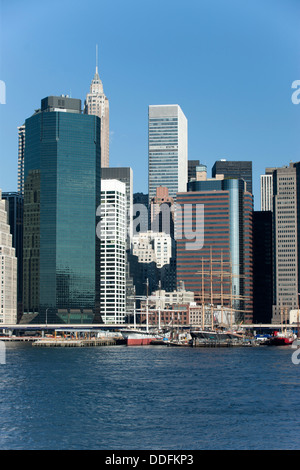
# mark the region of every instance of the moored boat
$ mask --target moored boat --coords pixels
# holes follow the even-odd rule
[[[192,338],[195,338],[203,340],[220,341],[237,339],[243,339],[243,336],[230,331],[224,330],[225,331],[219,330],[191,330],[190,334],[191,334]]]
[[[159,335],[154,332],[144,330],[132,329],[128,328],[130,329],[125,329],[121,331],[123,338],[125,339],[128,346],[139,345],[150,345],[152,341],[160,339],[164,339]]]
[[[265,344],[273,346],[283,346],[292,345],[295,339],[296,339],[296,335],[291,332],[281,332],[275,331],[274,333]]]

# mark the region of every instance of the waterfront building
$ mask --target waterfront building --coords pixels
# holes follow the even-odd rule
[[[235,313],[228,309],[215,305],[212,311],[210,306],[203,307],[195,302],[177,302],[179,303],[168,304],[163,308],[152,306],[148,302],[148,319],[149,325],[153,325],[162,327],[167,326],[172,329],[172,327],[183,326],[206,328],[211,328],[212,322],[212,314],[214,324],[230,325],[234,325],[236,321],[235,317]],[[146,323],[147,307],[145,301],[143,301],[141,307],[141,322]]]
[[[176,198],[177,192],[186,191],[187,180],[188,176],[188,137],[187,120],[179,105],[150,105],[148,112],[148,184],[149,202],[156,196],[156,187],[163,186],[168,188],[170,197]]]
[[[13,246],[13,238],[10,232],[10,226],[8,222],[8,202],[2,198],[2,192],[0,189],[0,277],[1,281],[0,288],[0,324],[17,324],[17,259],[15,253],[15,249]]]
[[[18,192],[23,195],[24,193],[24,167],[25,145],[25,124],[22,124],[24,125],[18,127]]]
[[[109,167],[109,101],[104,93],[103,89],[103,85],[98,72],[98,67],[96,63],[96,68],[94,76],[91,83],[89,93],[87,93],[84,108],[84,113],[86,114],[98,116],[101,120],[101,167]]]
[[[252,194],[248,192],[244,181],[239,179],[217,179],[213,178],[206,181],[196,181],[188,183],[188,191],[184,193],[177,193],[176,222],[177,265],[177,282],[183,281],[187,289],[195,292],[195,300],[200,304],[213,306],[220,305],[233,309],[237,314],[237,320],[248,322],[252,322],[253,310],[252,261],[252,215],[253,209]]]
[[[246,182],[247,186],[246,190],[252,194],[252,161],[227,161],[225,158],[220,160],[216,161],[212,168],[212,177],[214,178],[218,175],[224,175],[224,179],[231,178],[242,179]]]
[[[291,163],[287,166],[274,169],[272,174],[273,178],[273,232],[274,274],[273,313],[272,321],[275,323],[283,321],[283,317],[288,316],[289,310],[298,308],[299,291],[299,232],[300,222],[298,213],[300,205],[300,188],[299,184],[300,178],[300,162],[296,163]]]
[[[15,254],[17,258],[17,299],[18,309],[17,307],[18,315],[18,322],[22,316],[23,310],[23,238],[23,216],[24,198],[22,194],[18,192],[2,192],[2,198],[7,201],[8,218],[8,222],[10,226],[10,232],[12,235],[12,245],[15,250]]]
[[[194,291],[186,291],[183,287],[178,289],[171,292],[165,291],[164,289],[160,289],[155,291],[151,294],[151,299],[153,299],[149,301],[149,306],[153,307],[156,309],[160,308],[163,309],[168,305],[179,304],[194,303]]]
[[[133,302],[133,297],[134,291],[133,280],[130,274],[129,258],[130,254],[131,246],[131,242],[133,234],[133,170],[129,167],[112,167],[108,168],[102,168],[101,173],[101,180],[109,180],[114,179],[125,183],[126,191],[126,311],[128,312],[133,310],[134,303]]]
[[[100,118],[94,115],[81,114],[81,100],[63,96],[48,96],[41,101],[41,108],[25,121],[26,143],[25,149],[24,194],[23,294],[24,313],[38,313],[35,322],[91,323],[100,321],[100,241],[96,234],[96,212],[100,202],[101,163],[100,158]]]
[[[126,228],[126,184],[117,180],[102,180],[101,195],[101,233],[100,237],[101,253],[101,278],[100,303],[101,317],[105,324],[113,324],[124,323],[126,314],[126,241],[127,237]]]

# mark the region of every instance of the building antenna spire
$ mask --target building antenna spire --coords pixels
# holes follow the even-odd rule
[[[96,44],[96,73],[98,73],[98,44]]]

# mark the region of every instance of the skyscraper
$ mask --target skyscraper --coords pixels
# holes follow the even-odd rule
[[[188,183],[188,192],[178,193],[177,198],[176,224],[177,258],[177,283],[183,281],[186,289],[194,291],[198,302],[216,306],[222,304],[227,307],[233,307],[236,313],[236,319],[251,323],[253,314],[252,269],[252,194],[246,191],[244,181],[237,179],[210,179],[206,181],[197,181]],[[202,205],[203,213],[197,216],[197,211]],[[177,208],[181,207],[181,218]],[[198,244],[196,237],[198,233]]]
[[[15,255],[15,250],[12,244],[12,236],[10,232],[10,227],[8,223],[8,212],[7,214],[8,203],[2,197],[2,193],[0,189],[0,276],[1,280],[0,289],[0,324],[17,324],[17,259]]]
[[[130,275],[129,258],[129,254],[131,247],[131,243],[133,232],[133,213],[132,215],[133,207],[133,170],[129,167],[111,167],[109,168],[102,168],[101,173],[101,180],[116,180],[120,181],[125,184],[126,192],[126,309],[128,312],[133,309],[134,304],[133,299],[133,280]]]
[[[81,101],[63,96],[57,97],[50,96],[42,100],[41,109],[25,121],[26,136],[25,159],[24,229],[23,274],[24,296],[24,312],[38,312],[39,316],[38,321],[67,322],[71,323],[99,321],[100,281],[100,241],[96,234],[96,212],[100,202],[100,183],[101,179],[100,152],[100,119],[96,116],[81,114]]]
[[[24,125],[18,127],[18,192],[23,195],[24,193],[24,167],[25,145],[25,124],[22,124]]]
[[[265,175],[261,175],[260,178],[260,189],[261,207],[261,211],[272,211],[273,209],[273,172],[276,168],[266,168],[265,171]]]
[[[96,115],[101,119],[101,167],[109,167],[109,103],[108,99],[105,95],[103,89],[103,85],[98,72],[98,66],[96,62],[96,70],[90,86],[90,92],[86,96],[84,111],[85,114]]]
[[[126,191],[126,212],[127,234],[127,248],[130,248],[130,241],[133,235],[132,230],[133,230],[132,225],[133,225],[132,220],[133,195],[133,170],[129,167],[112,167],[108,168],[103,168],[101,172],[101,180],[110,180],[114,179],[125,183]]]
[[[148,172],[149,178],[148,183],[149,203],[156,194],[156,187],[163,186],[168,188],[170,197],[176,198],[177,192],[186,191],[187,180],[188,176],[188,139],[187,120],[179,105],[150,105],[148,112]]]
[[[124,323],[126,312],[126,240],[127,236],[126,227],[126,184],[117,180],[103,180],[101,190],[101,220],[99,237],[101,241],[101,276],[100,305],[102,320],[107,324],[113,324]]]
[[[23,305],[22,301],[23,297],[23,228],[23,215],[24,199],[23,195],[18,192],[2,192],[2,198],[7,201],[8,221],[10,228],[10,232],[12,235],[12,245],[15,250],[15,254],[17,258],[17,279],[17,291],[18,313],[18,320],[21,318],[23,310]]]
[[[212,175],[213,179],[217,175],[224,175],[224,179],[231,178],[235,178],[242,179],[246,182],[247,186],[247,191],[252,194],[252,161],[227,161],[226,159],[222,159],[215,162],[212,169]]]
[[[291,309],[298,309],[299,277],[299,251],[300,243],[299,234],[300,222],[299,218],[300,196],[300,162],[296,163],[290,163],[289,166],[274,169],[273,174],[273,223],[274,283],[273,314],[272,321],[276,323],[282,321]]]
[[[262,211],[254,211],[253,214],[253,318],[254,323],[271,323],[272,316],[273,294],[273,264],[272,241],[273,237],[272,230],[272,212],[264,210]]]

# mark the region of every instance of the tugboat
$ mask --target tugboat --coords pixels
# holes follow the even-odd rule
[[[291,332],[290,330],[290,332],[284,331],[286,332],[281,332],[275,331],[273,335],[264,343],[271,346],[285,346],[292,345],[295,339],[296,339],[296,335]]]

